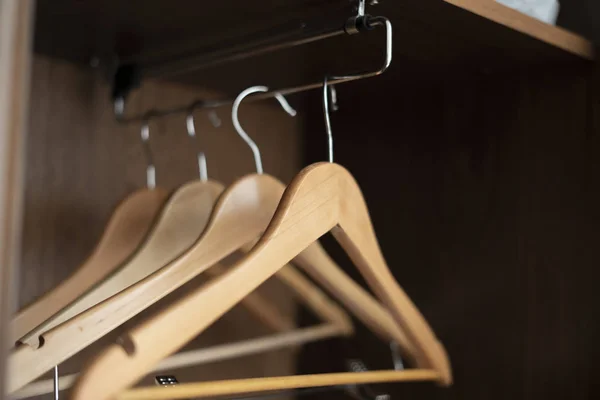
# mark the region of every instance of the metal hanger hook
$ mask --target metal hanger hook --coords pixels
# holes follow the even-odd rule
[[[361,16],[359,10],[359,17],[364,18],[367,29],[371,29],[376,26],[385,26],[386,42],[385,47],[386,49],[384,62],[382,67],[375,71],[361,73],[352,75],[334,76],[325,76],[323,83],[323,88],[322,97],[324,117],[328,142],[328,161],[333,163],[333,142],[331,122],[330,117],[329,97],[331,94],[332,110],[337,111],[337,94],[333,85],[339,81],[355,80],[377,76],[385,72],[391,64],[393,47],[392,46],[392,24],[386,17],[379,17]]]
[[[53,384],[54,400],[59,400],[59,389],[60,391],[59,384],[59,375],[58,366],[57,364],[54,368],[53,380]]]
[[[144,151],[146,155],[147,161],[146,177],[148,189],[154,189],[156,186],[156,172],[152,155],[152,152],[149,143],[150,136],[149,123],[149,119],[145,119],[143,122],[140,133],[143,145]]]
[[[268,92],[268,87],[264,86],[254,86],[246,89],[239,94],[233,103],[232,110],[232,120],[234,127],[238,134],[252,150],[254,156],[257,174],[262,174],[263,172],[262,161],[260,151],[255,143],[244,130],[239,122],[238,113],[241,102],[248,96],[254,93],[261,92]],[[296,110],[292,108],[283,95],[277,93],[275,97],[286,112],[291,116],[296,116]]]
[[[329,79],[326,75],[323,82],[323,108],[326,130],[328,142],[328,161],[333,164],[333,141],[331,123],[330,118],[329,101],[329,97],[331,93],[332,107],[333,111],[337,111],[337,94],[334,86],[328,83]]]
[[[205,183],[208,179],[207,166],[206,157],[204,152],[200,150],[197,155],[198,164],[200,180]],[[197,142],[198,140],[196,135],[195,122],[194,123],[193,109],[191,109],[186,118],[186,122],[187,132],[190,137],[195,138]]]

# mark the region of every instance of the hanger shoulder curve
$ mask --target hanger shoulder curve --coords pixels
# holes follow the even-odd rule
[[[122,264],[138,247],[142,242],[151,228],[156,216],[167,198],[167,192],[160,189],[149,190],[143,189],[130,195],[118,205],[112,214],[99,242],[90,255],[72,275],[36,301],[19,312],[11,321],[11,342],[16,342],[88,290]],[[37,347],[39,343],[30,343]]]
[[[185,283],[222,259],[258,237],[267,226],[277,205],[276,194],[280,197],[283,190],[281,183],[267,175],[249,175],[239,180],[225,190],[218,200],[215,206],[208,225],[198,241],[186,253],[163,268],[110,298],[47,332],[42,335],[44,345],[35,350],[29,346],[21,346],[11,353],[9,357],[10,370],[19,372],[8,377],[7,384],[8,393],[12,393],[67,359],[164,297]]]
[[[44,333],[118,293],[156,271],[186,251],[198,238],[206,226],[214,205],[224,189],[222,184],[212,181],[203,182],[199,181],[194,181],[184,185],[170,196],[146,239],[132,256],[117,270],[100,283],[57,313],[45,323],[39,326],[22,339],[22,342],[32,345],[39,343],[40,337]]]
[[[191,293],[164,311],[155,315],[129,332],[122,341],[135,350],[128,355],[118,343],[110,346],[96,358],[79,378],[72,393],[75,399],[109,399],[141,378],[148,369],[186,344],[313,242],[337,225],[344,233],[336,232],[336,236],[376,294],[384,301],[396,321],[419,350],[416,355],[417,367],[434,370],[441,384],[450,384],[452,380],[450,366],[445,352],[426,322],[409,298],[395,281],[382,256],[373,231],[365,202],[353,177],[342,167],[336,164],[320,163],[305,168],[289,185],[268,228],[257,244],[245,258],[233,266],[230,271],[201,290]],[[98,392],[98,377],[110,380],[112,384]],[[200,310],[202,304],[211,304],[211,308]],[[157,344],[156,337],[169,337]],[[120,366],[120,373],[115,373],[115,366]]]
[[[294,389],[350,385],[372,384],[392,382],[414,382],[437,381],[438,377],[436,371],[415,369],[398,371],[394,370],[371,371],[356,373],[334,373],[311,375],[282,376],[272,377],[213,381],[175,385],[167,391],[160,387],[144,387],[133,389],[116,396],[116,400],[172,400],[193,398],[198,399],[222,396],[249,395],[257,393],[267,393]]]

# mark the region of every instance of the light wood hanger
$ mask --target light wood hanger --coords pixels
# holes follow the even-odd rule
[[[452,382],[451,368],[444,349],[423,317],[394,279],[381,254],[360,189],[349,172],[339,165],[331,163],[318,163],[304,169],[290,184],[267,230],[253,250],[224,276],[210,283],[207,287],[192,293],[123,336],[120,344],[111,345],[95,359],[79,378],[72,392],[72,400],[111,399],[145,375],[148,370],[191,340],[291,259],[324,234],[331,231],[353,261],[371,288],[388,308],[398,325],[402,327],[410,342],[414,344],[416,366],[425,370],[441,384],[448,385]],[[406,372],[393,371],[401,375]],[[200,306],[210,304],[210,308]],[[104,385],[109,380],[112,385]]]
[[[130,257],[143,241],[151,228],[156,216],[167,199],[167,192],[156,188],[152,190],[146,189],[140,190],[130,195],[117,206],[107,224],[100,240],[91,254],[73,274],[39,299],[19,312],[11,321],[11,341],[16,342],[69,304],[117,269]]]

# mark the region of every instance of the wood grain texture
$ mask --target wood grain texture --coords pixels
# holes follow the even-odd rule
[[[17,269],[20,262],[20,254],[24,189],[24,176],[27,123],[32,52],[33,18],[36,3],[32,0],[0,0],[0,7],[0,224],[0,399],[4,399],[6,375],[6,353],[9,346],[9,321],[16,307],[15,301],[18,293],[18,274]]]
[[[36,348],[40,346],[40,336],[48,327],[56,324],[57,313],[61,315],[67,307],[71,310],[71,304],[92,289],[96,290],[95,286],[120,268],[127,259],[131,257],[142,243],[151,229],[155,220],[167,198],[167,192],[158,188],[154,190],[142,190],[135,192],[126,198],[114,211],[97,245],[93,250],[90,256],[76,269],[74,273],[50,291],[21,311],[11,321],[12,343],[21,342]],[[58,323],[62,322],[59,317]]]
[[[118,344],[111,345],[97,356],[80,376],[72,392],[72,399],[110,399],[139,380],[144,374],[161,360],[179,349],[213,322],[317,239],[332,229],[335,236],[351,258],[372,289],[387,307],[397,323],[405,332],[410,341],[405,351],[413,355],[418,367],[434,370],[439,384],[448,385],[452,383],[452,372],[445,350],[415,306],[393,278],[380,251],[361,192],[351,175],[341,166],[331,163],[316,163],[302,170],[288,186],[268,227],[256,246],[225,275],[204,288],[192,293],[164,311],[155,315],[126,334]],[[207,256],[204,252],[196,252],[191,260],[181,259],[181,266],[191,262],[201,265],[198,261]],[[168,341],[156,341],[157,337],[169,337]],[[211,309],[203,309],[201,304],[212,304]],[[107,378],[111,383],[110,387],[103,384]],[[127,347],[134,351],[123,351]]]
[[[30,136],[27,147],[25,214],[20,282],[19,303],[23,308],[73,273],[95,246],[116,204],[135,190],[145,186],[145,159],[139,136],[139,126],[122,126],[114,121],[108,87],[103,77],[93,71],[48,58],[36,57],[34,61],[31,97]],[[286,182],[300,169],[300,119],[292,119],[273,105],[267,103],[243,105],[239,115],[262,149],[264,168]],[[197,178],[197,148],[187,135],[184,118],[175,116],[150,123],[150,144],[155,159],[158,186],[172,189]],[[197,112],[195,116],[199,145],[207,154],[209,178],[229,183],[253,170],[254,166],[251,152],[237,135],[227,117],[228,110],[216,111],[222,118],[222,126],[217,129],[212,126],[205,113]],[[177,376],[181,382],[193,380],[227,378],[284,374],[293,372],[294,351],[279,350],[271,353],[247,357],[244,363],[225,361],[216,365],[178,370]],[[267,329],[238,307],[185,349],[190,350],[269,333]],[[162,83],[149,83],[127,103],[131,111],[140,112],[155,106],[177,106],[203,95],[205,91]],[[259,291],[277,303],[279,310],[293,320],[296,310],[285,288],[274,281],[269,281]],[[60,371],[66,374],[80,371],[84,360],[118,336],[119,329],[60,365]],[[175,300],[188,291],[205,282],[200,278],[155,306],[151,313]],[[144,378],[144,384],[152,384],[153,376]]]

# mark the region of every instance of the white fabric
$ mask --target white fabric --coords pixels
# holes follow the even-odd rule
[[[554,25],[558,16],[560,6],[558,0],[495,0],[498,2],[511,8],[519,11],[525,14],[542,21]]]

